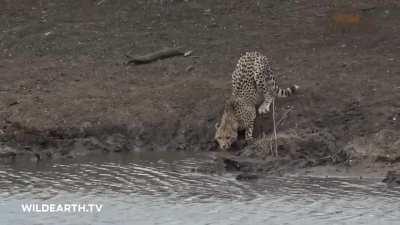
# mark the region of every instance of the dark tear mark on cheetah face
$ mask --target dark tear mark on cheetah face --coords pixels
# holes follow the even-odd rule
[[[215,140],[218,144],[221,149],[224,150],[228,150],[235,141],[237,141],[238,137],[239,122],[235,115],[234,106],[232,101],[228,100],[225,106],[224,112],[220,124],[217,123],[216,126]]]

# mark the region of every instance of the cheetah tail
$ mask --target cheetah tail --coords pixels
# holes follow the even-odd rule
[[[292,86],[284,89],[277,87],[276,90],[277,97],[287,97],[291,95],[296,92],[299,88],[299,86],[298,85],[294,85]]]

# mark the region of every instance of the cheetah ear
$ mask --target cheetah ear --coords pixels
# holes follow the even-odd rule
[[[218,129],[219,128],[219,124],[218,121],[215,125],[215,129]]]

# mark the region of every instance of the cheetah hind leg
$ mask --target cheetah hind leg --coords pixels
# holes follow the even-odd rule
[[[272,97],[268,97],[270,98],[265,98],[264,102],[259,106],[258,111],[259,114],[264,114],[269,112],[270,111],[270,107],[272,103],[273,99]]]

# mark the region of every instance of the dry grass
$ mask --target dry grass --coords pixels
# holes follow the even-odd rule
[[[273,137],[271,135],[270,150],[271,154],[273,154],[273,156],[277,158],[278,157],[277,140],[276,118],[275,107],[275,98],[272,102],[272,106],[273,124]],[[272,148],[272,138],[275,138],[274,139],[274,148]]]

